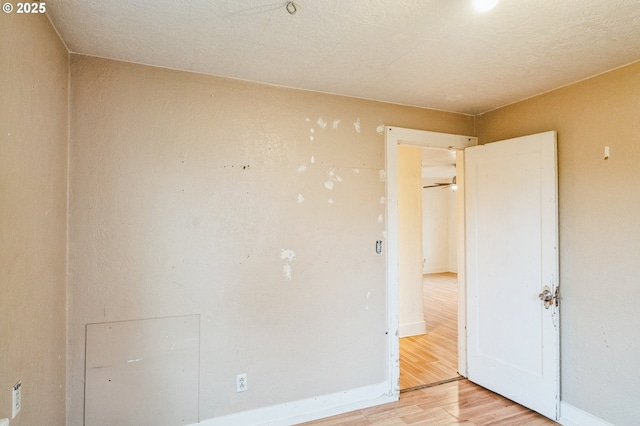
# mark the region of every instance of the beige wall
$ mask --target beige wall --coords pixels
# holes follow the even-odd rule
[[[422,168],[422,156],[420,147],[405,145],[398,145],[398,252],[399,262],[398,272],[399,290],[399,323],[400,337],[416,335],[425,333],[425,326],[423,304],[422,267],[422,198],[421,194]]]
[[[455,195],[450,188],[426,188],[421,190],[422,200],[422,235],[423,259],[421,259],[423,266],[423,270],[424,274],[446,272],[450,271],[449,259],[451,250],[455,250],[456,244],[455,236],[452,240],[451,237],[450,227],[455,229],[456,221],[449,223],[452,215],[451,208],[451,200]],[[453,246],[450,250],[450,245]]]
[[[12,422],[11,426],[63,425],[65,421],[65,361],[67,157],[68,127],[68,54],[45,16],[6,14],[0,16],[0,74],[2,81],[0,102],[0,418],[11,418],[11,389],[19,379],[22,383],[22,409]]]
[[[640,84],[640,62],[579,83],[480,116],[477,121],[478,136],[483,143],[550,130],[558,130],[559,182],[560,278],[562,298],[561,319],[562,395],[563,401],[616,425],[633,425],[640,416],[640,406],[637,401],[640,373],[636,365],[640,355],[640,340],[637,335],[640,324],[638,305],[640,301],[640,190]],[[611,148],[610,160],[602,159],[605,145]]]
[[[384,136],[377,128],[384,124],[462,134],[473,133],[473,117],[255,84],[72,55],[69,346],[69,425],[82,424],[85,325],[89,323],[200,314],[200,419],[209,418],[385,381],[385,257],[375,254],[375,241],[383,238],[384,182]],[[234,391],[237,373],[248,373],[249,390],[239,394]]]

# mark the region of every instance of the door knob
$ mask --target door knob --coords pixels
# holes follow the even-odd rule
[[[554,302],[554,298],[555,299],[555,303],[557,307],[557,288],[556,290],[556,294],[554,294],[548,286],[545,286],[542,292],[538,295],[539,299],[543,301],[546,309],[549,309]]]

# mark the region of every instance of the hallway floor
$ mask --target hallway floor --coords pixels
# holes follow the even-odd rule
[[[405,390],[458,377],[458,354],[457,295],[458,289],[457,274],[453,273],[424,274],[423,280],[425,316],[427,334],[400,339],[400,389]]]

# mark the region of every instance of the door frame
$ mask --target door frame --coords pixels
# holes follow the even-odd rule
[[[387,376],[391,394],[399,395],[400,389],[399,382],[400,376],[399,353],[399,283],[398,272],[399,266],[398,243],[399,221],[398,212],[398,145],[404,144],[428,148],[436,148],[455,149],[459,154],[464,152],[464,148],[477,145],[478,138],[476,137],[403,128],[391,126],[385,126],[386,214],[386,249],[387,325]],[[464,155],[460,155],[456,162],[457,183],[458,247],[458,371],[462,376],[467,377],[466,348],[466,280],[465,270],[464,193]]]

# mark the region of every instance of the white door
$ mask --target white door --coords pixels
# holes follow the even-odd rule
[[[557,177],[556,132],[548,132],[465,149],[466,187],[467,337],[468,377],[474,382],[553,419],[557,419],[559,395],[559,326],[558,309],[553,302],[548,310],[538,296],[547,286],[553,295],[558,285]]]

